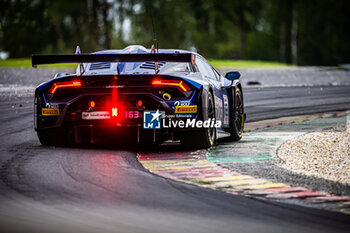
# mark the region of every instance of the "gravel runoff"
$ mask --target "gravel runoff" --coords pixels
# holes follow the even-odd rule
[[[285,169],[292,170],[297,173],[321,178],[350,185],[350,127],[346,127],[345,123],[322,131],[309,133],[289,140],[282,144],[278,151],[277,155],[280,159],[277,165]]]
[[[266,179],[279,183],[281,182],[290,185],[294,187],[304,187],[313,190],[323,191],[340,195],[350,196],[350,185],[346,183],[338,182],[328,179],[317,176],[309,175],[301,173],[296,172],[292,169],[283,167],[278,165],[281,159],[277,157],[277,152],[276,155],[276,159],[259,161],[251,162],[252,161],[232,162],[224,162],[218,163],[218,165],[243,174]],[[337,121],[333,124],[329,124],[322,132],[331,132],[332,126],[343,124],[346,122],[349,124],[348,116],[345,122],[343,117]],[[321,125],[323,124],[315,124],[316,129],[311,129],[305,128],[306,132],[320,131]],[[275,130],[274,127],[267,130]],[[291,124],[292,128],[295,127]],[[347,174],[349,177],[349,172]],[[349,168],[349,165],[346,166]]]

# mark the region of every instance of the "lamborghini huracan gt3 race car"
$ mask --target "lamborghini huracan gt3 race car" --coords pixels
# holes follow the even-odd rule
[[[41,64],[64,63],[79,63],[75,74],[59,73],[52,79],[38,86],[35,91],[35,129],[42,145],[58,145],[70,143],[99,143],[108,140],[117,140],[132,135],[134,142],[143,143],[159,143],[169,140],[179,140],[188,147],[207,148],[213,145],[216,141],[218,132],[226,131],[230,135],[229,139],[236,141],[242,137],[245,118],[242,87],[239,81],[240,74],[236,72],[229,72],[223,77],[200,55],[190,51],[162,49],[158,51],[146,49],[142,46],[129,46],[122,50],[108,50],[87,54],[59,55],[32,55],[33,68]]]

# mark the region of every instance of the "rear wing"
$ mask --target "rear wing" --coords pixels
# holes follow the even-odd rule
[[[191,53],[132,53],[128,54],[76,54],[54,55],[32,55],[32,65],[35,69],[39,65],[61,63],[82,63],[105,62],[144,62],[148,61],[161,62],[191,62],[194,66],[195,62],[195,54]]]

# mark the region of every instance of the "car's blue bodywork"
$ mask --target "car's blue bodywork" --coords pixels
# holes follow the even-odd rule
[[[36,131],[43,131],[61,128],[74,128],[70,131],[74,136],[81,128],[87,126],[92,127],[101,126],[100,121],[92,120],[81,121],[81,113],[100,112],[101,108],[84,107],[87,101],[94,101],[105,109],[109,100],[114,98],[113,94],[118,93],[119,102],[123,103],[123,109],[134,109],[138,111],[149,111],[159,109],[167,115],[172,115],[179,119],[188,118],[205,119],[204,113],[208,107],[208,99],[212,99],[215,109],[215,119],[221,121],[221,126],[219,130],[228,131],[232,128],[233,118],[241,117],[244,122],[244,113],[240,116],[234,115],[234,98],[236,90],[242,92],[238,72],[228,73],[227,79],[217,72],[203,57],[196,53],[180,50],[160,50],[158,54],[178,54],[191,53],[191,62],[158,62],[143,61],[99,62],[83,63],[78,66],[75,74],[59,74],[52,79],[36,87]],[[150,51],[141,46],[130,46],[122,50],[109,50],[92,53],[97,55],[116,54],[149,54]],[[139,126],[139,120],[123,121],[119,126],[126,127]],[[156,133],[172,135],[178,131],[183,132],[184,129],[166,129]],[[196,106],[196,111],[182,112],[176,112],[175,109],[182,109],[186,111],[186,107],[180,106]],[[54,108],[60,114],[44,115],[42,108],[48,113]],[[164,86],[152,82],[157,79],[166,80]],[[54,85],[65,87],[52,94]],[[144,102],[143,106],[133,106],[134,100]],[[79,88],[75,87],[70,83],[79,80]],[[75,136],[76,142],[80,137]],[[194,63],[192,57],[196,57]],[[194,129],[185,129],[189,131]]]

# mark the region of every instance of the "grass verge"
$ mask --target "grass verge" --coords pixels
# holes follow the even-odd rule
[[[261,67],[266,68],[277,68],[290,67],[292,66],[284,63],[283,63],[267,61],[249,60],[224,60],[212,59],[207,60],[215,67],[220,68],[238,67],[241,68]]]
[[[32,66],[32,62],[30,58],[17,58],[15,59],[11,59],[1,60],[0,58],[0,68],[31,68]],[[71,68],[73,69],[77,67],[77,64],[52,64],[48,65],[43,65],[37,66],[40,68]]]

